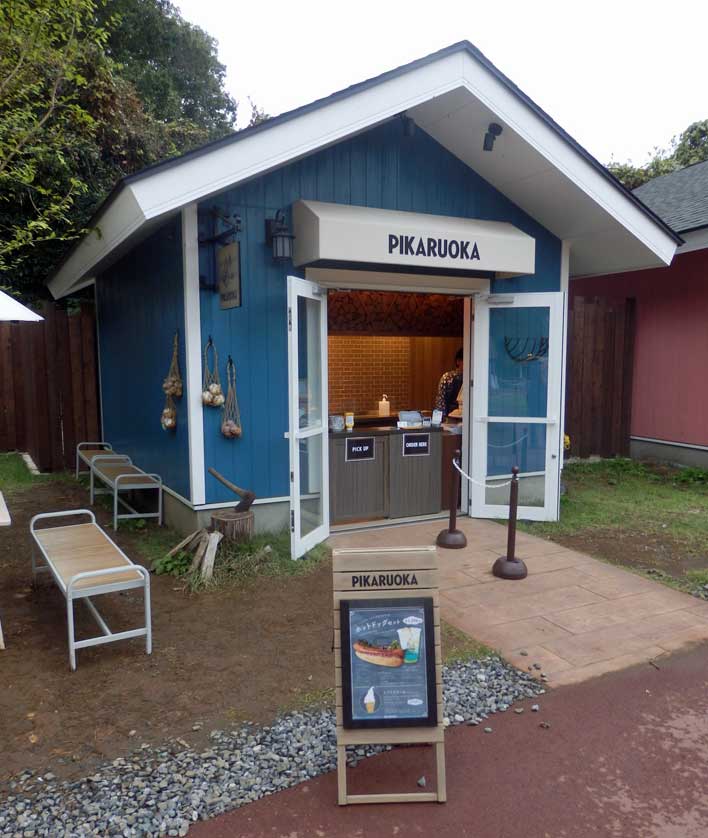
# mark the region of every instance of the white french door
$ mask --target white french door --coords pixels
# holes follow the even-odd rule
[[[481,294],[475,301],[474,358],[474,398],[472,414],[472,463],[471,512],[474,517],[508,518],[509,482],[513,465],[520,469],[518,518],[532,520],[558,520],[561,455],[561,400],[564,293]]]
[[[290,501],[291,555],[295,560],[329,536],[328,426],[327,422],[328,398],[327,367],[327,319],[326,292],[314,283],[295,277],[288,277],[287,293],[288,307],[289,399]]]

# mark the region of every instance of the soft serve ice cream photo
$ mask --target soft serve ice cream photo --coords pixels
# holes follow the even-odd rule
[[[364,698],[364,702],[367,712],[371,714],[375,712],[376,706],[376,698],[373,686],[369,688],[369,689]]]

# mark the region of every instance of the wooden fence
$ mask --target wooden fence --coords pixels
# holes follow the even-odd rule
[[[0,451],[28,451],[40,471],[54,471],[74,467],[76,443],[81,440],[100,440],[96,334],[93,304],[82,303],[79,310],[69,313],[54,304],[46,303],[40,311],[45,321],[38,323],[0,323]]]
[[[629,450],[634,334],[634,300],[614,300],[574,297],[569,313],[568,332],[566,406],[566,433],[571,437],[571,455],[583,457],[598,455],[603,457],[628,456]]]

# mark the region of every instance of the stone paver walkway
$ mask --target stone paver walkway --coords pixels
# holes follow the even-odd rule
[[[532,674],[545,673],[551,686],[573,683],[653,659],[708,637],[708,603],[671,589],[662,584],[540,538],[520,532],[517,537],[517,556],[525,560],[530,574],[522,581],[502,581],[491,575],[492,562],[506,551],[506,528],[488,520],[466,519],[457,522],[469,541],[464,550],[439,550],[442,619],[501,652],[512,664],[526,670],[535,662],[542,666]],[[414,546],[433,543],[444,522],[433,522],[332,535],[331,546],[346,547]]]

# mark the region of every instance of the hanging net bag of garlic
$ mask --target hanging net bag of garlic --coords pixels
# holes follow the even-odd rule
[[[177,411],[172,397],[169,393],[166,397],[166,401],[161,416],[161,425],[164,431],[173,430],[176,428],[177,420]]]
[[[171,362],[167,377],[164,379],[162,387],[166,397],[165,404],[161,416],[161,425],[164,430],[175,430],[177,423],[177,412],[174,401],[174,397],[181,398],[183,391],[183,384],[179,367],[179,332],[176,331],[173,340],[173,350]]]
[[[223,406],[223,412],[221,428],[221,433],[228,438],[237,438],[242,436],[242,429],[238,401],[236,393],[236,374],[235,365],[230,355],[226,365],[227,387],[227,392],[225,402]]]
[[[202,401],[205,406],[220,407],[224,406],[225,400],[219,376],[218,367],[218,355],[211,335],[204,349],[203,364],[203,376]],[[211,351],[211,362],[210,359],[210,349]]]
[[[182,396],[183,390],[183,384],[180,372],[179,363],[179,332],[176,331],[173,340],[173,352],[170,367],[167,376],[163,382],[162,388],[166,395],[178,398]]]

